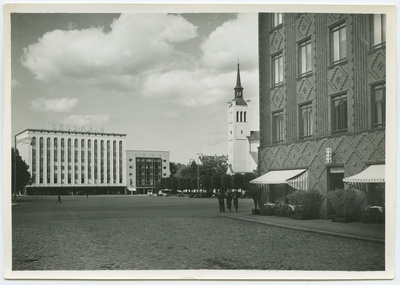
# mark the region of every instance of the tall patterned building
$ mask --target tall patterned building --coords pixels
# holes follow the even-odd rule
[[[125,170],[125,148],[126,134],[100,133],[69,130],[46,130],[28,129],[16,135],[15,144],[21,156],[29,166],[33,183],[27,187],[27,194],[48,194],[85,192],[111,194],[123,193],[126,187]]]
[[[321,213],[321,217],[329,217],[331,209],[327,200],[327,192],[336,189],[352,187],[342,181],[358,174],[363,177],[362,172],[372,166],[384,171],[385,155],[385,103],[386,19],[386,15],[348,14],[317,14],[301,13],[285,14],[261,13],[259,17],[260,128],[259,175],[273,173],[275,178],[282,179],[279,184],[266,177],[265,183],[270,187],[269,200],[273,202],[287,202],[287,195],[295,189],[300,182],[306,185],[306,189],[320,191],[325,198]],[[382,193],[375,189],[376,183],[367,183],[370,194],[364,203],[381,205],[385,202]],[[360,182],[368,182],[368,178],[364,177]]]
[[[257,161],[259,141],[259,136],[258,131],[250,131],[250,128],[248,120],[248,116],[249,108],[248,103],[251,101],[245,101],[243,97],[243,87],[241,86],[240,71],[239,63],[237,69],[237,76],[236,85],[234,89],[234,99],[228,102],[228,174],[252,172],[257,169]]]

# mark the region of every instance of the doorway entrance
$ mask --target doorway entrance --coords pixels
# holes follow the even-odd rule
[[[344,176],[344,168],[343,166],[340,166],[336,167],[332,167],[328,168],[328,183],[327,187],[328,191],[333,191],[336,189],[344,189],[344,181],[343,183]],[[329,199],[327,202],[327,209],[328,219],[333,213],[334,215],[334,211],[331,205]]]

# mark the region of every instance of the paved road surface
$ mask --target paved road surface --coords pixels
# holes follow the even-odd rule
[[[298,231],[220,217],[216,199],[195,199],[172,197],[120,196],[62,196],[62,204],[56,204],[57,196],[21,197],[21,204],[13,207],[13,270],[106,270],[185,269],[259,269],[284,270],[384,270],[384,244],[342,238]],[[240,211],[249,211],[252,207],[252,200],[240,199]]]

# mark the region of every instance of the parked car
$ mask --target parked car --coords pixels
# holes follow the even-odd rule
[[[157,195],[158,197],[161,196],[165,197],[169,196],[169,193],[164,192],[160,190]]]

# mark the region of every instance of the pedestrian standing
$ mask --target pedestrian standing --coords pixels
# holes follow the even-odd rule
[[[219,204],[219,208],[220,212],[225,212],[225,205],[224,200],[225,196],[224,191],[223,193],[220,189],[219,191],[216,196],[217,196],[217,197]]]
[[[233,197],[233,202],[236,212],[238,211],[239,202],[238,201],[239,197],[239,193],[236,191],[235,190]]]
[[[226,196],[226,201],[227,207],[229,211],[230,213],[231,211],[232,200],[233,196],[231,192],[228,192]]]
[[[61,205],[61,197],[59,192],[58,194],[58,198],[56,203],[60,203]]]

